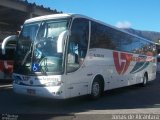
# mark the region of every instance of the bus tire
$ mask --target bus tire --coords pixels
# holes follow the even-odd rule
[[[143,87],[145,87],[147,85],[148,81],[148,76],[146,72],[143,77],[143,81],[141,85]]]
[[[94,99],[92,100],[97,99],[102,96],[103,90],[103,84],[102,80],[96,78],[93,82],[92,84],[91,93],[91,99]]]

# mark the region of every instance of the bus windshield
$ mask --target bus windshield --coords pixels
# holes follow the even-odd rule
[[[35,74],[33,73],[47,74],[51,73],[52,74],[59,74],[63,72],[63,53],[61,53],[57,52],[57,41],[59,36],[63,31],[67,30],[69,21],[68,19],[59,19],[57,20],[50,20],[38,22],[30,23],[24,25],[21,33],[18,39],[16,52],[14,70],[15,73],[26,74]]]

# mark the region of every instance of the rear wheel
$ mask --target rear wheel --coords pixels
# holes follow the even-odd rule
[[[93,99],[97,99],[98,98],[102,95],[103,91],[103,86],[101,81],[97,79],[95,79],[92,84],[91,95],[92,100]]]
[[[147,85],[148,79],[147,73],[145,73],[143,77],[143,81],[141,85],[143,86],[141,87],[145,87]]]

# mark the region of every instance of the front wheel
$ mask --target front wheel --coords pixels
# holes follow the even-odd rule
[[[94,80],[92,84],[91,94],[91,98],[94,99],[95,99],[99,98],[102,94],[103,91],[102,86],[102,82],[101,84],[100,80]]]

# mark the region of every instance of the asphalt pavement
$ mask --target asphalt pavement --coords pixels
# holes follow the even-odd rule
[[[92,101],[86,96],[80,97],[64,100],[60,100],[48,99],[36,97],[31,97],[23,95],[15,94],[10,83],[0,83],[0,115],[1,113],[0,119],[4,119],[9,116],[9,117],[17,119],[26,119],[31,116],[34,120],[37,117],[40,117],[37,119],[51,119],[53,118],[57,120],[61,119],[70,120],[70,119],[74,120],[85,119],[91,120],[112,119],[126,119],[130,117],[135,118],[139,115],[158,115],[152,117],[160,117],[160,81],[160,74],[158,74],[157,79],[150,83],[145,87],[141,87],[137,85],[112,90],[105,92],[104,96],[97,100]]]

